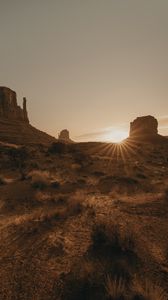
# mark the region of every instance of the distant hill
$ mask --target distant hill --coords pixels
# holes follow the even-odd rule
[[[37,129],[31,125],[27,123],[22,123],[15,120],[9,121],[11,120],[0,119],[0,141],[16,144],[23,144],[40,143],[45,144],[54,142],[58,141],[55,138]]]

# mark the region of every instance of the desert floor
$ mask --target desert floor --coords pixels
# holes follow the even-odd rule
[[[168,149],[167,144],[137,143],[128,143],[116,145],[101,143],[85,143],[68,145],[56,144],[49,146],[40,144],[36,145],[19,146],[1,143],[0,148],[0,241],[0,299],[5,300],[9,299],[14,300],[87,299],[130,299],[168,300]]]

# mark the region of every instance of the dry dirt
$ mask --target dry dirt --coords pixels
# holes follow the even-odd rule
[[[0,186],[0,299],[9,300],[92,299],[150,299],[157,300],[168,299],[168,152],[168,143],[156,144],[152,143],[116,145],[100,143],[88,143],[68,145],[60,149],[42,144],[36,145],[18,146],[0,143],[0,165],[1,169]],[[135,246],[122,246],[118,253],[103,241],[97,231],[95,251],[93,234],[95,226],[107,224],[109,237],[117,225],[117,232],[125,232],[129,241],[133,239]],[[113,281],[122,279],[126,284],[125,295],[111,296],[105,282],[110,277]],[[137,291],[134,291],[133,284],[136,280],[142,281],[145,287],[146,282],[162,291],[159,296],[156,289],[151,298],[143,298],[136,284]],[[114,266],[117,260],[117,266],[115,270]]]

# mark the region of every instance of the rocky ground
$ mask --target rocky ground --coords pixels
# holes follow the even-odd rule
[[[135,143],[128,141],[122,144],[86,143],[67,145],[58,143],[47,146],[42,144],[22,146],[12,144],[0,143],[0,239],[0,299],[22,300],[79,299],[106,299],[123,300],[150,299],[155,300],[168,299],[168,227],[167,223],[168,211],[168,150],[167,143]]]

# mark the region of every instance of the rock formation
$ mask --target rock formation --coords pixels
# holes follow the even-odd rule
[[[20,107],[17,103],[17,97],[16,93],[12,90],[6,87],[0,87],[0,118],[4,119],[20,121],[22,122],[29,123],[29,122],[26,105],[26,98],[23,98],[23,108]]]
[[[129,137],[132,138],[140,138],[157,137],[158,135],[158,121],[154,117],[149,115],[150,116],[145,116],[136,118],[133,122],[130,123],[130,132]]]
[[[28,115],[26,107],[26,98],[23,98],[23,109],[17,103],[17,98],[16,93],[12,90],[6,87],[0,87],[0,142],[5,142],[9,143],[22,145],[29,144],[49,144],[53,142],[57,142],[55,138],[37,129],[30,124],[29,123]]]
[[[67,129],[65,129],[61,131],[58,137],[59,140],[68,141],[70,141],[69,132]]]

